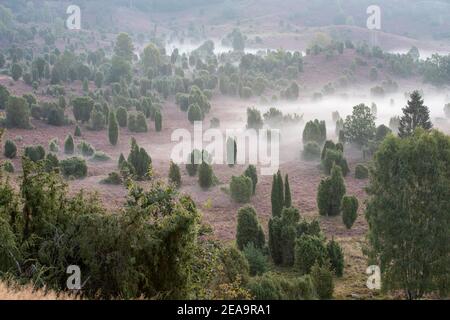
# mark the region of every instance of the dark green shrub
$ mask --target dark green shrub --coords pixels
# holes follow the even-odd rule
[[[286,208],[290,208],[292,205],[291,191],[290,190],[289,180],[288,173],[287,175],[286,173],[284,183],[285,181],[284,188],[284,207]]]
[[[110,144],[114,146],[117,144],[119,136],[119,129],[118,124],[115,113],[113,112],[109,112],[108,131],[108,136]]]
[[[11,140],[6,140],[4,147],[4,154],[6,158],[12,159],[16,157],[17,153],[17,148],[15,143]]]
[[[244,175],[248,177],[252,180],[252,194],[255,195],[257,182],[258,182],[257,170],[255,166],[250,164],[244,172]]]
[[[115,185],[119,185],[123,183],[122,177],[121,177],[119,173],[115,172],[112,172],[107,175],[109,176],[99,182],[103,184]]]
[[[367,167],[361,164],[358,164],[355,168],[355,178],[358,179],[367,179],[369,175],[369,171]]]
[[[155,128],[156,132],[160,132],[162,129],[162,116],[160,110],[156,111],[154,116],[155,124]]]
[[[192,123],[196,121],[202,121],[204,116],[203,117],[202,109],[196,104],[192,104],[194,105],[190,105],[188,111],[188,120]]]
[[[177,188],[181,186],[181,176],[180,169],[178,165],[171,161],[170,164],[169,172],[168,179],[169,177],[169,182],[175,185]]]
[[[267,270],[267,260],[263,253],[261,249],[257,248],[253,243],[254,242],[250,242],[244,247],[243,252],[249,264],[250,275],[253,276],[260,275],[266,272]]]
[[[127,119],[128,115],[127,110],[123,107],[119,107],[116,112],[116,116],[118,123],[120,127],[127,127]]]
[[[280,170],[276,173],[278,174],[274,174],[273,177],[271,195],[272,217],[281,216],[282,210],[284,206],[284,185]]]
[[[311,270],[311,275],[315,290],[319,298],[323,300],[326,299],[330,299],[333,297],[334,287],[333,274],[330,269],[329,264],[323,264],[315,263]]]
[[[247,129],[253,129],[258,130],[262,128],[263,126],[263,120],[260,111],[255,108],[247,108]]]
[[[73,111],[74,117],[76,121],[87,122],[89,121],[91,114],[92,111],[94,107],[94,102],[90,97],[84,96],[82,97],[77,97],[72,100]]]
[[[33,119],[40,120],[42,119],[42,108],[40,106],[36,105],[32,105],[31,108],[31,117],[32,115]]]
[[[36,145],[38,146],[29,146],[25,147],[24,151],[24,155],[34,162],[36,162],[44,159],[45,157],[45,149],[40,145]]]
[[[199,164],[202,162],[202,154],[199,150],[195,149],[190,154],[186,165],[186,169],[189,175],[191,176],[195,176],[197,173]]]
[[[278,276],[266,273],[262,276],[253,278],[248,283],[247,287],[250,292],[255,300],[281,300],[285,298],[284,294],[283,294],[282,290]]]
[[[2,166],[4,171],[8,172],[9,173],[14,173],[15,169],[13,163],[11,161],[7,160],[3,162]]]
[[[140,147],[139,146],[133,137],[131,140],[131,150],[127,160],[127,162],[133,169],[133,173],[136,174],[137,178],[141,180],[149,177],[148,175],[152,161],[150,157],[144,148]]]
[[[50,152],[54,152],[55,153],[59,152],[59,140],[57,138],[53,138],[53,139],[49,141],[49,148]]]
[[[243,282],[247,282],[249,275],[249,265],[247,260],[242,252],[233,246],[228,246],[221,250],[219,258],[223,266],[223,270],[225,277],[226,282],[231,283],[235,281],[240,277]]]
[[[230,184],[230,190],[231,196],[233,200],[239,203],[248,203],[253,193],[253,184],[251,178],[243,175],[242,176],[235,177],[237,176],[232,176]]]
[[[77,146],[77,148],[81,153],[83,156],[88,157],[92,156],[95,152],[95,148],[89,143],[85,141],[81,141]]]
[[[325,243],[323,238],[315,236],[303,235],[296,239],[295,244],[295,266],[296,270],[302,274],[306,274],[310,273],[312,267],[317,263],[322,266],[328,259],[328,255]]]
[[[297,226],[300,219],[299,211],[295,208],[284,208],[282,211],[281,216],[276,216],[270,219],[269,224],[269,249],[273,262],[278,265],[293,266],[295,255],[294,248],[295,250],[295,240],[298,235]]]
[[[341,208],[341,204],[343,196],[345,195],[346,189],[342,175],[342,169],[338,166],[334,166],[331,172],[331,177],[326,178],[321,181],[318,188],[317,201],[318,206],[320,215],[327,216],[335,216],[340,214]]]
[[[5,109],[9,98],[10,94],[8,90],[5,86],[1,85],[0,86],[0,109]]]
[[[55,170],[55,169],[59,168],[59,161],[56,155],[50,153],[46,155],[45,162],[45,167],[47,172]]]
[[[257,249],[262,249],[265,243],[265,238],[264,233],[261,226],[258,221],[256,211],[253,206],[247,206],[242,207],[238,211],[237,225],[236,234],[236,240],[237,246],[241,251],[248,243],[253,243]]]
[[[199,186],[205,189],[210,188],[214,183],[214,174],[211,165],[205,162],[202,162],[199,166],[198,170],[199,172]]]
[[[29,121],[30,111],[27,101],[21,97],[9,96],[8,101],[6,107],[6,123],[7,127],[19,128],[24,129],[30,129],[31,125]]]
[[[341,247],[333,238],[332,240],[328,242],[327,247],[328,257],[330,262],[331,268],[334,272],[336,276],[341,277],[342,277],[344,268],[344,255]]]
[[[357,218],[358,210],[359,205],[358,200],[355,196],[344,196],[342,200],[342,217],[344,225],[350,230]]]
[[[99,131],[104,129],[105,128],[106,120],[105,116],[101,108],[97,103],[96,105],[93,109],[90,116],[90,123],[88,128],[91,130],[95,131]]]
[[[320,145],[325,142],[327,134],[325,121],[320,121],[316,119],[314,121],[310,121],[306,123],[302,136],[304,145],[309,142],[315,142],[319,144]]]
[[[189,107],[189,95],[187,94],[181,93],[177,93],[176,96],[176,101],[177,105],[179,105],[181,110],[183,111],[187,111]]]
[[[304,147],[302,154],[303,159],[309,161],[319,159],[320,155],[320,148],[319,144],[316,143],[318,142],[307,142]]]
[[[73,157],[71,158],[65,159],[60,161],[60,166],[62,174],[67,177],[83,178],[86,177],[87,173],[87,168],[86,161],[83,159],[77,157]]]
[[[381,125],[377,127],[375,137],[376,141],[380,141],[384,140],[384,139],[388,134],[392,133],[392,130],[388,127],[382,124],[383,125]]]
[[[300,277],[290,278],[271,273],[266,273],[261,276],[252,278],[246,286],[255,300],[311,300],[316,298],[314,286],[312,280],[308,275]]]
[[[65,154],[73,154],[74,152],[74,141],[72,135],[69,134],[66,138],[64,144],[64,150]]]
[[[142,112],[138,112],[135,116],[134,114],[129,114],[128,121],[128,129],[132,132],[140,133],[147,132],[148,130],[147,121],[144,114]]]
[[[103,162],[111,160],[111,157],[109,155],[102,151],[95,151],[93,155],[92,160],[95,161]]]
[[[80,127],[77,125],[74,132],[74,136],[77,137],[81,137],[82,135]]]
[[[324,145],[321,154],[321,160],[324,160],[326,155],[326,153],[328,149],[333,150],[337,150],[336,145],[333,141],[329,140],[327,140]]]
[[[330,174],[332,169],[333,165],[336,165],[340,167],[342,171],[343,176],[347,175],[349,171],[349,168],[346,160],[343,155],[343,154],[340,150],[326,149],[324,158],[322,161],[322,166],[326,174]]]

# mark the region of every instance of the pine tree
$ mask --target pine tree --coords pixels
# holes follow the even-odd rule
[[[399,136],[403,138],[411,135],[417,127],[421,127],[426,130],[430,130],[433,126],[430,120],[429,111],[428,107],[424,105],[424,101],[419,93],[416,89],[410,96],[410,100],[407,102],[407,106],[403,110],[404,114],[400,120],[399,132]]]
[[[292,206],[291,194],[290,189],[288,177],[288,174],[286,174],[285,179],[285,186],[284,190],[285,194],[284,201],[284,207],[289,208]]]
[[[117,144],[119,135],[118,125],[115,113],[111,111],[109,112],[108,131],[109,142],[114,146]]]

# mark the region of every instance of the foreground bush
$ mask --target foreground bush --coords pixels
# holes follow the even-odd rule
[[[245,283],[248,279],[249,273],[249,265],[247,260],[242,252],[233,246],[226,246],[220,253],[220,259],[224,267],[225,278],[228,282],[232,282],[236,281],[240,277]]]
[[[450,287],[449,268],[449,244],[450,217],[449,213],[450,203],[450,137],[436,130],[427,131],[417,128],[412,135],[401,139],[392,135],[387,136],[381,144],[374,158],[370,181],[367,191],[369,196],[365,213],[369,228],[369,253],[381,263],[380,267],[383,271],[383,285],[390,290],[402,290],[408,299],[418,299],[427,293],[433,292],[444,297],[448,296]]]
[[[250,275],[254,276],[256,275],[260,275],[266,272],[267,268],[267,259],[262,252],[263,251],[259,248],[255,247],[255,245],[251,242],[244,247],[243,252],[249,264],[249,267]]]
[[[315,263],[311,270],[311,275],[314,286],[317,294],[320,299],[331,299],[333,296],[334,286],[333,275],[330,269],[329,264],[326,263],[322,265]]]
[[[36,285],[44,284],[49,289],[60,291],[67,290],[67,261],[75,265],[83,266],[82,272],[89,277],[80,293],[87,298],[147,298],[182,299],[195,298],[202,288],[209,284],[206,274],[208,268],[202,266],[208,261],[202,257],[198,233],[199,227],[199,215],[191,198],[180,196],[169,187],[159,184],[151,185],[147,192],[131,184],[127,205],[119,214],[110,214],[96,197],[82,192],[70,197],[67,186],[57,173],[45,171],[41,163],[35,164],[25,159],[23,165],[23,175],[19,191],[15,191],[5,179],[0,179],[0,198],[18,206],[6,206],[0,215],[0,226],[2,238],[0,271],[21,282],[32,282]],[[233,260],[231,264],[241,273],[243,268]],[[15,214],[19,214],[23,219],[9,219]],[[28,273],[29,268],[35,268],[36,273]],[[39,274],[39,283],[35,281],[35,274]]]

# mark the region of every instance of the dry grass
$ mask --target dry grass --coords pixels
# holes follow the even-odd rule
[[[53,291],[48,291],[43,289],[35,290],[31,285],[25,286],[9,286],[2,282],[0,282],[0,300],[72,300],[77,298],[75,297],[64,293],[62,294],[58,294]]]

